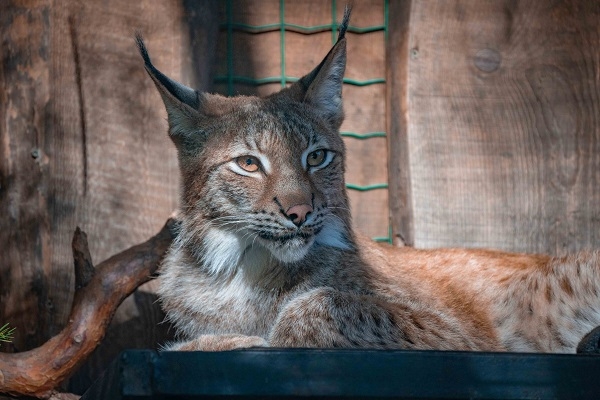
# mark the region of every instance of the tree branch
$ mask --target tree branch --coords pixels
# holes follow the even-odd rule
[[[75,288],[76,292],[87,285],[95,274],[95,268],[94,268],[89,249],[86,233],[82,231],[78,226],[74,233],[72,244],[72,249],[74,261],[75,283]]]
[[[119,304],[138,287],[149,280],[156,271],[160,260],[172,241],[176,222],[170,218],[159,233],[145,242],[130,248],[100,263],[94,271],[87,247],[87,240],[84,233],[77,229],[74,235],[73,248],[77,284],[73,305],[67,326],[57,335],[38,348],[26,352],[11,354],[0,354],[0,393],[33,396],[39,398],[49,398],[57,386],[74,372],[83,363],[104,337],[107,328]]]

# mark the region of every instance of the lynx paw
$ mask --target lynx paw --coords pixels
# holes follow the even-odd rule
[[[600,327],[597,327],[590,332],[582,339],[577,347],[577,353],[582,354],[600,354]]]
[[[166,350],[173,351],[224,351],[244,348],[259,347],[267,347],[269,346],[266,340],[257,336],[249,336],[233,334],[229,334],[225,335],[203,335],[189,341],[175,343],[167,348]]]

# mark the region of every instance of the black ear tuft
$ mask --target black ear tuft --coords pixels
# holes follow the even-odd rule
[[[303,77],[290,88],[290,92],[301,99],[304,103],[312,105],[315,112],[328,122],[335,129],[339,129],[342,123],[344,117],[342,99],[343,78],[346,64],[346,41],[345,34],[348,28],[351,10],[351,6],[346,6],[343,19],[339,27],[339,31],[338,40],[320,64],[312,71]]]
[[[170,136],[178,147],[182,142],[179,138],[185,136],[195,129],[199,113],[200,100],[198,92],[186,86],[171,79],[158,70],[152,63],[142,37],[139,33],[136,33],[135,40],[139,51],[144,61],[146,71],[152,79],[160,94],[166,109],[168,117]]]
[[[145,63],[145,66],[149,68],[153,68],[152,64],[141,34],[138,30],[137,32],[136,30],[135,37],[136,44],[143,59]]]
[[[164,90],[181,102],[195,110],[197,110],[199,106],[199,100],[197,92],[194,90],[169,78],[157,69],[152,63],[140,32],[136,32],[135,36],[135,40],[140,53],[144,61],[146,69],[157,85],[157,86],[161,92]]]
[[[345,38],[345,34],[349,25],[350,15],[352,10],[352,6],[348,4],[346,4],[342,21],[339,26],[338,29],[338,37],[337,41],[339,42],[341,40]]]

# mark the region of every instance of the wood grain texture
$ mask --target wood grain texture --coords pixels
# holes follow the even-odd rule
[[[595,1],[501,1],[493,2],[459,1],[437,2],[415,1],[412,8],[410,22],[410,58],[408,80],[409,150],[416,245],[425,247],[448,246],[491,247],[510,250],[555,254],[595,247],[600,243],[600,166],[599,85],[600,5]]]
[[[53,127],[47,111],[50,104],[50,57],[47,44],[50,37],[51,1],[32,1],[25,5],[15,2],[3,2],[0,6],[0,19],[3,31],[0,53],[0,207],[3,216],[0,220],[0,303],[0,320],[8,322],[16,329],[14,343],[1,345],[2,350],[21,349],[34,345],[47,338],[47,333],[56,330],[64,318],[60,310],[55,309],[55,303],[69,303],[69,291],[62,294],[55,290],[51,276],[62,278],[60,269],[51,264],[52,252],[52,227],[48,204],[49,187],[51,182],[46,132]]]
[[[410,54],[409,42],[410,34],[410,15],[412,4],[412,0],[400,2],[390,2],[389,7],[389,15],[388,38],[386,50],[386,82],[386,126],[388,134],[389,202],[391,231],[393,243],[398,246],[414,246],[414,235],[412,190],[410,178],[410,171],[408,111],[408,69]]]
[[[330,31],[326,31],[308,35],[294,32],[287,32],[285,36],[286,54],[286,74],[293,77],[299,78],[311,71],[321,62],[332,46],[332,35]],[[319,24],[331,24],[331,19],[326,17],[332,12],[329,9],[329,14],[325,14]],[[303,24],[310,24],[313,22],[307,21]]]

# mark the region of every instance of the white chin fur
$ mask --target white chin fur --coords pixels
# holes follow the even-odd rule
[[[203,263],[210,273],[215,274],[234,273],[242,262],[255,268],[261,264],[268,263],[268,253],[275,259],[284,263],[293,263],[301,261],[308,253],[314,243],[324,246],[347,250],[351,248],[345,236],[343,224],[336,219],[331,218],[315,238],[307,242],[299,238],[290,240],[287,244],[282,244],[259,240],[246,240],[243,236],[224,230],[212,227],[204,232],[202,258]]]
[[[281,245],[261,240],[245,240],[244,237],[232,232],[212,227],[204,232],[202,255],[202,263],[209,273],[216,275],[234,273],[242,263],[256,271],[268,264],[272,258],[284,263],[298,262],[307,255],[313,242],[305,243],[301,240],[291,241],[287,244]]]
[[[246,246],[244,241],[239,237],[233,233],[216,228],[209,228],[204,232],[202,258],[203,265],[212,274],[232,273],[237,269]]]
[[[269,250],[273,257],[281,262],[286,263],[290,263],[297,262],[303,259],[307,254],[314,241],[312,240],[308,243],[304,243],[300,240],[296,240],[303,243],[296,244],[294,239],[291,242],[285,245],[273,245],[269,243],[265,243],[266,245],[265,247]]]
[[[292,241],[286,245],[272,245],[268,242],[265,246],[277,260],[286,263],[291,263],[300,261],[307,255],[311,247],[316,243],[320,245],[345,250],[351,249],[352,247],[347,240],[343,223],[337,218],[331,216],[323,228],[316,237],[305,244],[300,238],[296,241]]]

